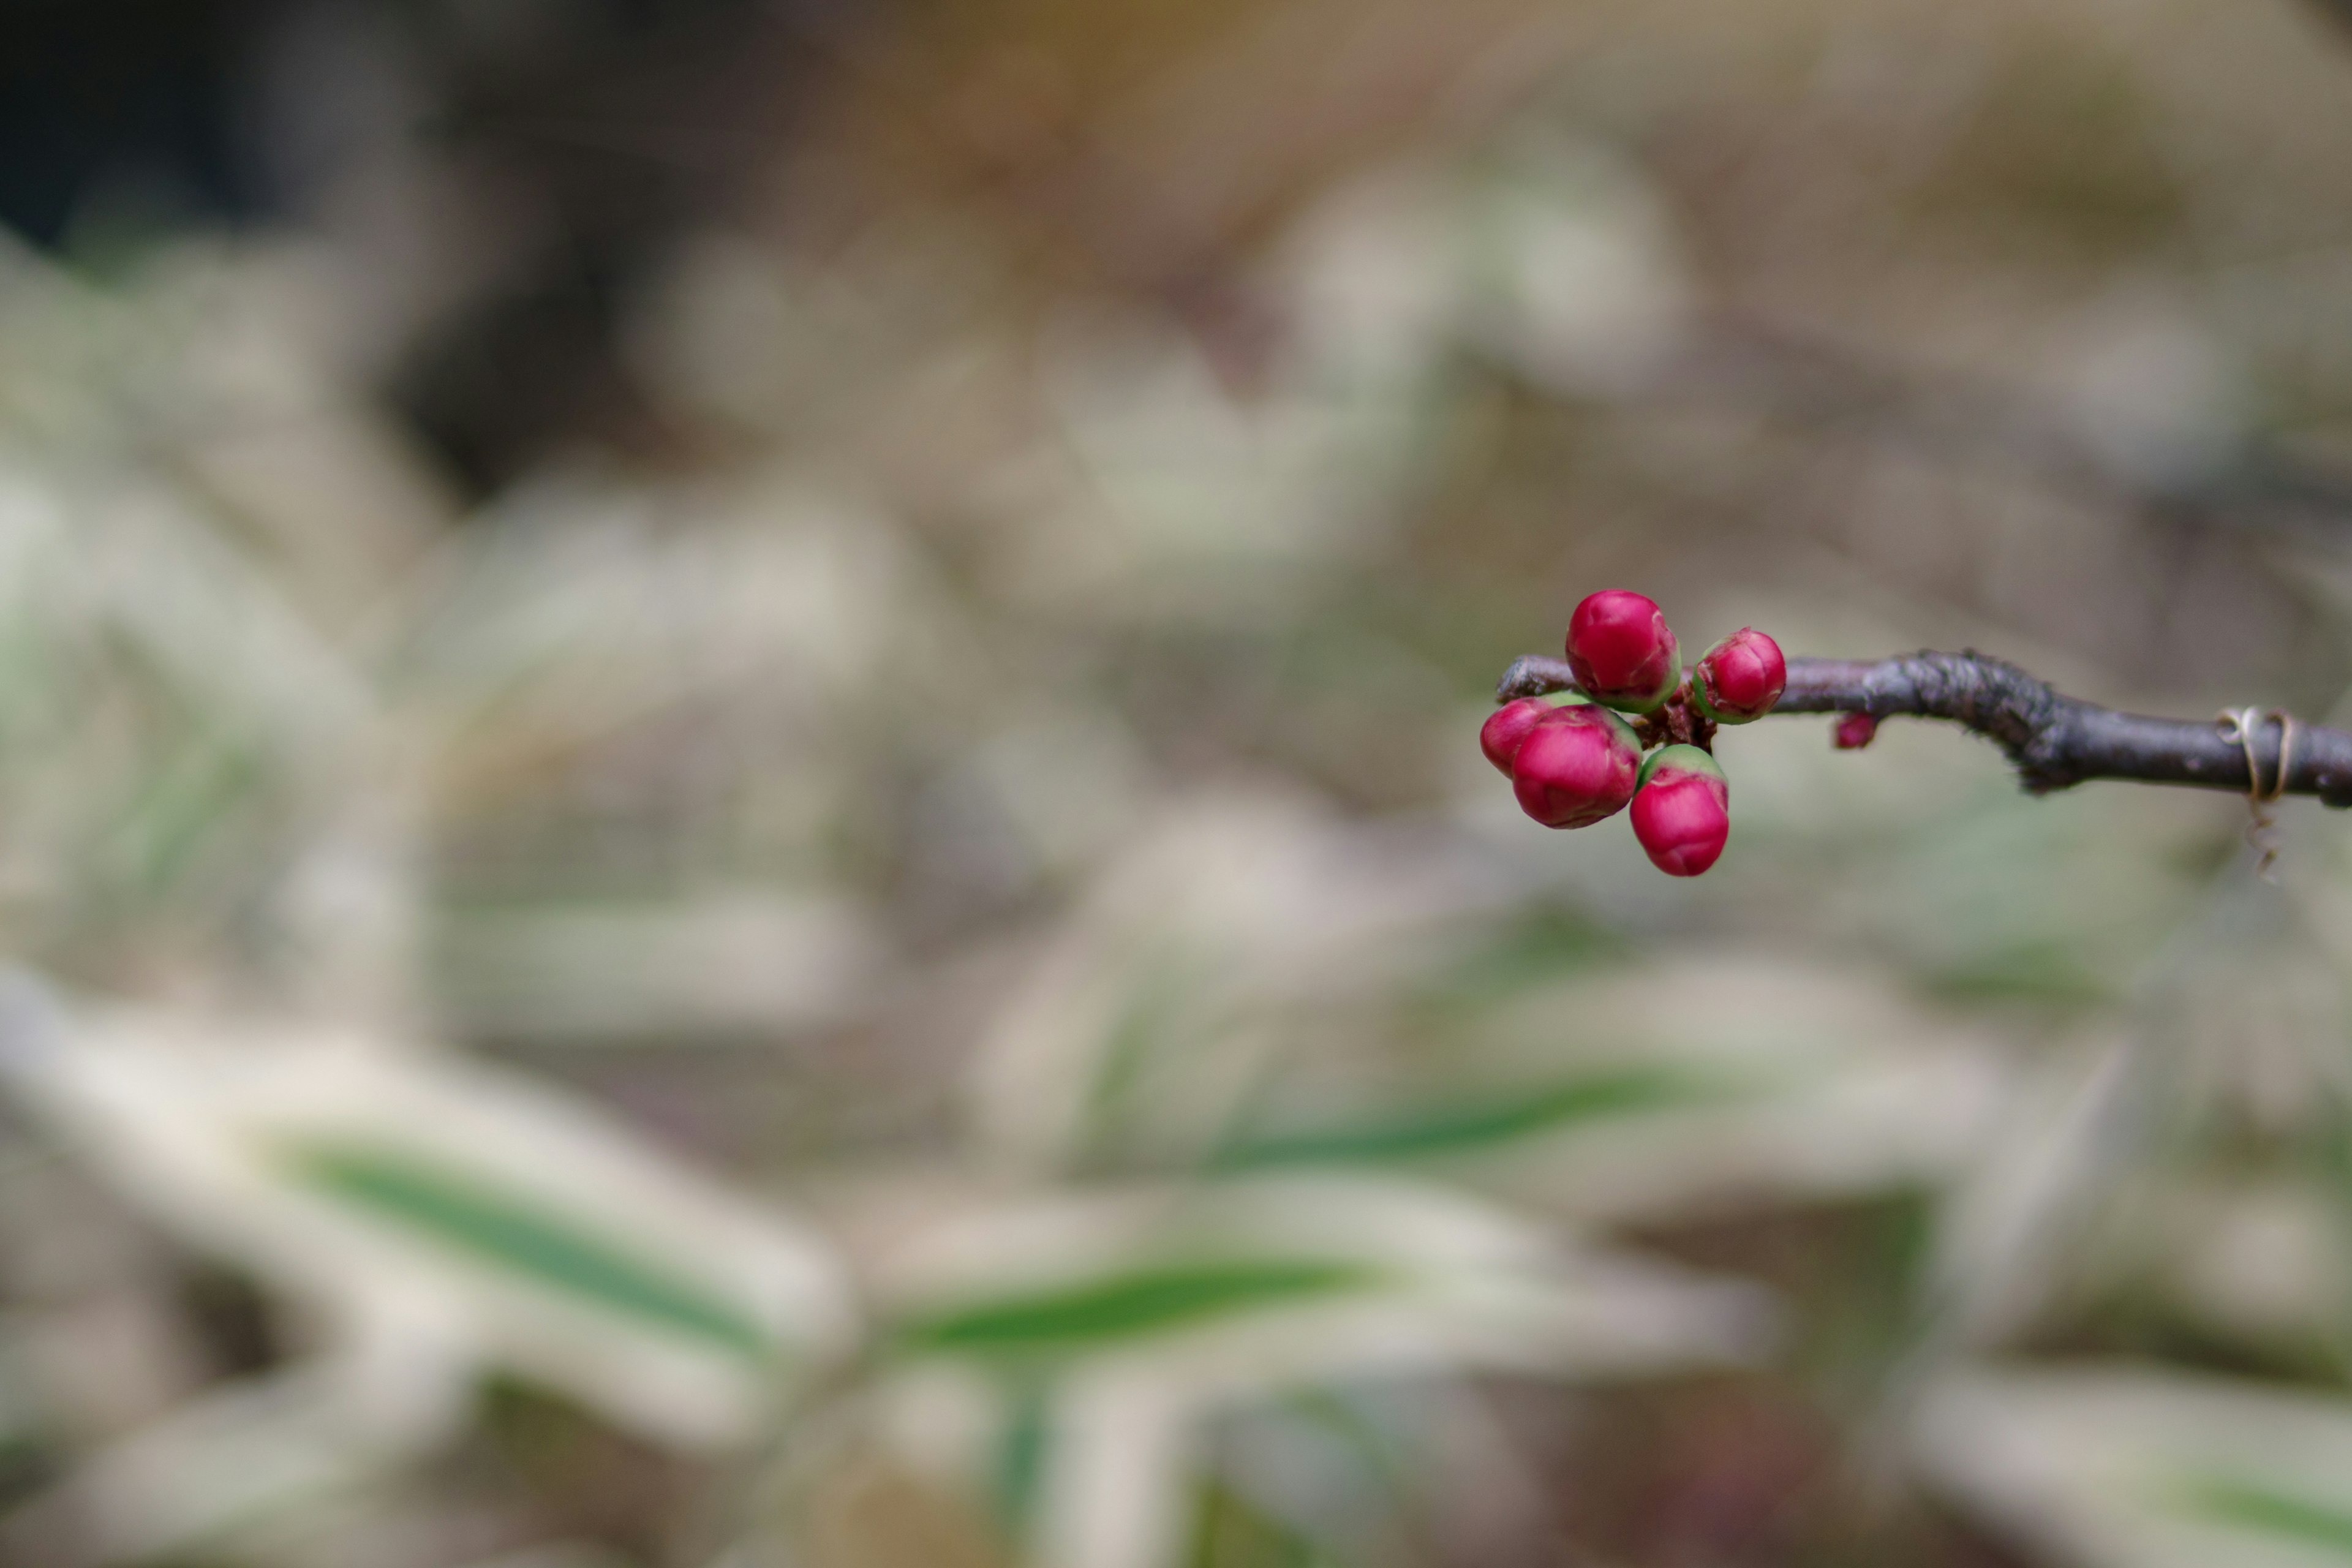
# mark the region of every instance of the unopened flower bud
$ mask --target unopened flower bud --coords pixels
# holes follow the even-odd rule
[[[1485,755],[1497,769],[1508,774],[1520,746],[1537,723],[1564,705],[1583,705],[1588,700],[1576,693],[1563,692],[1544,696],[1520,698],[1504,705],[1486,721],[1480,731],[1480,745]]]
[[[1662,748],[1643,765],[1632,812],[1633,829],[1654,866],[1670,876],[1691,877],[1703,873],[1717,862],[1728,835],[1727,780],[1713,757],[1698,747],[1676,744]]]
[[[1613,713],[1595,705],[1564,706],[1540,718],[1521,742],[1513,763],[1514,792],[1522,808],[1537,821],[1556,828],[1581,827],[1601,820],[1622,809],[1633,795],[1640,775],[1641,748],[1632,728]]]
[[[1750,628],[1743,628],[1714,645],[1695,666],[1690,685],[1693,698],[1703,713],[1721,723],[1745,723],[1769,713],[1786,688],[1786,659],[1774,638]]]
[[[1586,596],[1573,611],[1566,639],[1566,658],[1581,689],[1596,701],[1627,711],[1649,712],[1659,707],[1680,685],[1681,670],[1677,644],[1658,605],[1646,596],[1625,590],[1607,590]]]
[[[1834,748],[1843,750],[1861,749],[1867,746],[1874,737],[1879,721],[1874,715],[1865,711],[1843,713],[1834,727],[1832,736]]]

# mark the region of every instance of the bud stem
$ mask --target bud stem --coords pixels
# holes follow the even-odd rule
[[[1688,700],[1687,688],[1678,688],[1657,710],[1633,718],[1635,732],[1645,751],[1664,744],[1689,744],[1711,753],[1717,725]]]

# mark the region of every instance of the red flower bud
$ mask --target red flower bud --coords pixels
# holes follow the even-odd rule
[[[1713,757],[1693,745],[1670,745],[1654,753],[1643,767],[1639,790],[1633,802],[1632,821],[1635,834],[1654,866],[1671,876],[1694,877],[1707,870],[1720,855],[1728,835],[1727,781]]]
[[[1647,712],[1658,708],[1680,683],[1681,669],[1676,641],[1657,605],[1643,595],[1611,589],[1586,596],[1573,611],[1566,640],[1567,659],[1581,689],[1594,700],[1626,711]]]
[[[1833,730],[1833,744],[1836,749],[1847,750],[1865,748],[1874,737],[1878,725],[1878,719],[1872,713],[1858,711],[1846,713],[1841,717]]]
[[[1694,668],[1691,692],[1702,712],[1721,723],[1743,723],[1762,717],[1771,710],[1786,688],[1786,658],[1772,637],[1750,628],[1743,628],[1714,645]]]
[[[1549,696],[1522,698],[1504,705],[1486,721],[1480,732],[1480,742],[1485,757],[1499,770],[1508,774],[1519,748],[1537,723],[1564,705],[1582,705],[1587,700],[1574,693],[1559,693]]]
[[[1540,718],[1521,742],[1513,763],[1514,794],[1528,815],[1549,827],[1583,827],[1617,813],[1632,799],[1639,778],[1641,748],[1630,726],[1606,709],[1590,705],[1560,707]]]

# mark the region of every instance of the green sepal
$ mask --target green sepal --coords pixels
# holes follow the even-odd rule
[[[1638,733],[1630,723],[1617,712],[1605,706],[1589,703],[1598,712],[1606,716],[1623,741],[1639,752],[1642,745]]]
[[[1688,684],[1690,704],[1715,723],[1725,725],[1744,724],[1769,715],[1769,709],[1764,713],[1738,716],[1727,714],[1716,709],[1706,697],[1704,683],[1695,669]]]
[[[1664,766],[1707,775],[1727,784],[1727,775],[1711,754],[1698,747],[1687,744],[1672,744],[1661,748],[1644,760],[1639,777],[1636,789],[1647,785],[1655,772]]]
[[[1673,657],[1673,663],[1669,677],[1655,696],[1644,701],[1607,699],[1591,700],[1618,711],[1639,715],[1652,713],[1662,708],[1684,683],[1684,668],[1678,647]]]
[[[1540,700],[1555,707],[1577,705],[1590,705],[1591,700],[1580,691],[1570,689],[1539,695]]]

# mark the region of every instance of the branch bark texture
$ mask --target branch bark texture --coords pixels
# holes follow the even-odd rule
[[[1974,653],[1925,652],[1861,662],[1804,658],[1789,659],[1787,687],[1772,715],[1863,712],[1877,717],[1909,716],[1950,721],[1993,742],[2008,758],[2028,793],[2038,795],[2103,778],[2249,792],[2252,785],[2246,748],[2233,733],[2214,721],[2169,720],[2119,711],[2058,694],[2049,684],[2002,660]],[[2315,795],[2331,807],[2352,806],[2352,732],[2296,722],[2283,794]],[[1528,655],[1512,663],[1498,689],[1498,700],[1571,689],[1574,680],[1564,660]],[[2264,787],[2276,779],[2284,726],[2267,721],[2255,726],[2254,749]]]

